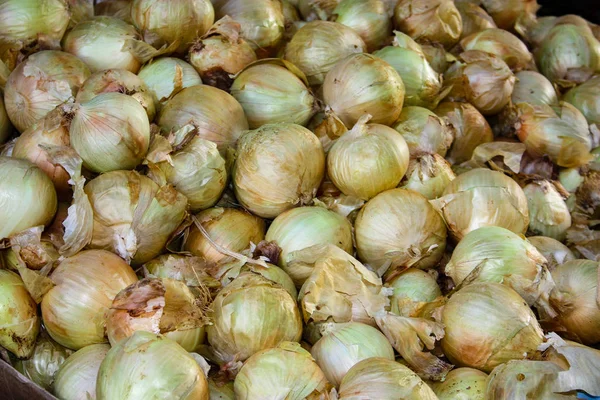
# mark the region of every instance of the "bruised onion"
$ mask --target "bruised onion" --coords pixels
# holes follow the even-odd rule
[[[336,22],[340,23],[354,29],[361,37],[365,43],[367,48],[367,52],[371,52],[379,48],[391,33],[392,23],[388,15],[384,2],[381,0],[341,0],[332,13],[332,19]]]
[[[138,73],[138,77],[143,81],[158,102],[160,106],[164,106],[170,98],[182,90],[188,87],[202,84],[202,80],[194,68],[189,64],[182,60],[172,57],[161,57],[143,66]]]
[[[530,182],[523,189],[528,201],[528,206],[530,213],[530,220],[529,231],[536,234],[554,238],[558,240],[564,240],[566,237],[566,231],[571,225],[571,216],[566,203],[562,196],[551,182],[544,180]]]
[[[456,176],[450,165],[441,155],[435,154],[425,154],[419,157],[411,159],[405,176],[401,182],[399,187],[412,190],[418,192],[428,199],[434,199],[440,197],[446,187]]]
[[[452,0],[399,0],[395,8],[394,15],[394,22],[396,27],[416,40],[422,40],[441,44],[445,47],[448,48],[455,44],[460,38],[462,30],[462,20],[460,14],[457,9]]]
[[[595,124],[600,128],[600,76],[595,76],[580,85],[568,91],[563,98],[563,100],[575,106],[586,118],[590,125]]]
[[[410,153],[412,159],[425,154],[432,154],[436,153],[442,156],[445,155],[453,140],[453,130],[451,125],[431,111],[425,108],[413,106],[404,108],[396,122],[394,123],[393,128],[401,134],[407,143]]]
[[[558,99],[556,90],[550,81],[540,73],[533,71],[520,71],[515,74],[516,82],[512,93],[511,98],[513,104],[524,103],[528,103],[534,105],[547,105],[554,106],[558,104]]]
[[[495,28],[491,28],[474,33],[464,38],[460,41],[460,45],[465,51],[472,50],[479,50],[493,54],[500,58],[514,71],[528,68],[531,65],[533,57],[523,42],[518,37],[507,31]]]

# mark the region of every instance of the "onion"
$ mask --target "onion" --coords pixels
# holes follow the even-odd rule
[[[169,46],[176,45],[175,52],[184,53],[189,47],[192,41],[206,32],[214,22],[214,11],[212,3],[208,0],[133,0],[131,6],[131,16],[133,24],[142,34],[146,42],[156,48],[165,45]]]
[[[272,398],[303,399],[326,394],[329,385],[322,371],[307,351],[302,348],[300,344],[291,342],[282,342],[275,348],[264,350],[255,354],[247,360],[235,378],[234,388],[236,396],[241,399],[257,398]]]
[[[367,52],[371,52],[381,47],[384,42],[391,33],[392,29],[392,23],[387,13],[385,3],[381,0],[343,0],[334,8],[332,16],[332,20],[347,26],[355,30],[361,37],[365,43],[367,48]]]
[[[372,116],[371,122],[386,125],[390,125],[397,120],[402,109],[405,92],[404,85],[400,76],[388,63],[372,55],[362,53],[352,55],[339,62],[328,72],[323,84],[323,98],[326,103],[348,127],[357,123],[360,117],[366,113]]]
[[[161,57],[143,66],[138,73],[138,77],[143,81],[158,102],[160,106],[164,106],[169,99],[182,90],[188,87],[202,84],[201,78],[192,66],[184,61],[177,58],[167,57]]]
[[[487,282],[485,283],[475,283],[464,287],[450,297],[442,312],[442,322],[445,327],[445,334],[441,342],[444,354],[455,364],[479,369],[488,373],[498,365],[513,359],[523,359],[534,354],[538,347],[543,341],[543,333],[533,313],[517,292],[507,286],[496,283]]]
[[[2,193],[2,206],[0,210],[0,219],[2,223],[0,229],[0,238],[4,239],[22,231],[40,225],[49,225],[57,209],[57,195],[51,180],[41,169],[28,161],[4,156],[0,156],[0,193]]]
[[[231,86],[231,93],[241,105],[246,115],[250,128],[255,129],[263,125],[273,123],[292,123],[305,126],[317,110],[317,101],[307,87],[307,83],[303,74],[292,65],[284,62],[281,66],[276,60],[268,62],[260,62],[250,65],[237,75]]]
[[[425,154],[432,154],[436,153],[444,156],[452,143],[453,137],[453,130],[451,125],[431,111],[425,108],[413,106],[404,108],[396,122],[392,127],[402,134],[408,145],[411,158],[415,158]]]
[[[27,358],[31,356],[35,349],[36,340],[40,327],[40,320],[38,315],[36,302],[31,297],[19,275],[4,269],[0,269],[0,304],[3,304],[0,308],[0,345],[11,352],[19,358]]]
[[[243,260],[234,260],[234,261],[219,263],[217,271],[212,274],[219,279],[223,287],[225,287],[243,273],[249,273],[256,274],[282,287],[295,299],[298,297],[297,289],[289,275],[280,268],[275,265],[268,263],[261,265],[257,263],[247,263]]]
[[[500,226],[518,234],[525,234],[529,223],[529,213],[526,196],[523,191],[516,182],[502,173],[482,168],[477,168],[460,175],[449,184],[444,191],[444,196],[435,201],[436,208],[440,210],[452,237],[459,241],[468,233],[483,226]]]
[[[323,327],[323,336],[311,349],[312,355],[330,383],[338,387],[349,370],[360,361],[374,357],[379,357],[393,361],[394,357],[393,349],[384,335],[375,328],[365,324],[354,322],[339,324],[329,323]]]
[[[331,17],[335,7],[339,4],[341,0],[297,0],[297,6],[304,20],[308,21],[321,20],[326,20]]]
[[[181,194],[168,185],[161,187],[148,178],[133,171],[115,171],[98,176],[84,187],[94,212],[94,229],[90,247],[110,250],[131,261],[132,265],[140,265],[152,259],[161,253],[168,239],[184,218],[187,199]]]
[[[417,312],[420,306],[433,301],[442,295],[441,291],[434,277],[425,271],[413,268],[410,268],[400,274],[392,278],[385,285],[394,290],[390,297],[391,303],[391,312],[397,315],[411,317]]]
[[[80,87],[90,74],[88,67],[80,60],[69,54],[62,52],[49,50],[33,54],[13,70],[6,83],[4,99],[7,114],[16,129],[23,132],[47,114],[57,106],[73,99]]]
[[[110,349],[100,367],[97,380],[96,396],[98,400],[148,398],[162,396],[167,393],[171,396],[182,399],[208,399],[208,383],[203,370],[194,358],[175,342],[163,336],[142,331],[138,331],[129,339]],[[169,357],[163,356],[169,353]]]
[[[513,104],[524,103],[528,103],[534,105],[545,105],[554,106],[558,105],[558,99],[556,90],[550,81],[540,73],[533,71],[520,71],[515,74],[516,82],[512,93],[511,98]]]
[[[73,27],[78,23],[84,20],[91,19],[94,15],[94,0],[66,0],[70,10],[71,16],[69,23],[69,27]]]
[[[530,222],[529,231],[533,233],[554,238],[558,240],[564,240],[566,237],[566,231],[571,225],[571,216],[564,200],[562,196],[551,182],[544,180],[531,182],[523,188],[528,202],[528,206],[530,213]]]
[[[456,58],[451,53],[447,52],[441,44],[437,43],[422,43],[420,46],[427,60],[433,69],[437,72],[441,74],[445,73],[446,71],[452,63],[456,62]],[[444,88],[444,92],[449,89]]]
[[[222,153],[229,147],[235,147],[238,139],[243,131],[248,129],[248,124],[242,107],[231,95],[219,89],[205,85],[195,85],[182,90],[167,102],[160,112],[158,119],[158,124],[163,131],[176,131],[187,125],[191,125],[197,129],[197,133],[201,138],[215,142]]]
[[[67,359],[58,371],[55,376],[54,388],[53,392],[58,398],[66,400],[84,400],[96,398],[96,382],[99,369],[102,362],[110,349],[110,345],[106,344],[96,344],[84,347],[73,354]]]
[[[446,187],[456,176],[452,170],[450,164],[441,156],[437,154],[425,154],[410,161],[407,172],[399,187],[412,190],[418,192],[428,199],[434,199],[440,197]]]
[[[523,42],[513,34],[504,30],[496,28],[491,28],[478,32],[474,33],[464,38],[460,41],[460,45],[465,51],[476,50],[487,52],[501,58],[512,71],[525,69],[531,66],[533,57]]]
[[[529,13],[535,13],[539,7],[536,0],[481,0],[482,5],[494,20],[498,27],[502,29],[512,29],[517,19],[524,14]]]
[[[308,23],[298,30],[287,45],[285,51],[285,59],[293,63],[306,75],[308,81],[311,86],[318,86],[323,83],[327,74],[338,62],[355,53],[361,53],[366,50],[366,46],[360,36],[351,28],[339,23],[324,21],[314,21]]]
[[[572,251],[566,246],[557,240],[549,237],[539,236],[534,236],[526,238],[544,257],[548,262],[548,268],[551,272],[559,265],[560,265],[567,261],[575,260],[576,258]]]
[[[267,124],[256,130],[246,132],[240,140],[232,175],[233,185],[236,197],[244,207],[255,214],[264,218],[273,218],[287,210],[310,202],[316,194],[317,189],[324,175],[325,159],[321,144],[316,136],[306,128],[293,124]]]
[[[496,25],[492,17],[482,8],[475,3],[465,2],[456,2],[456,6],[461,16],[462,24],[462,30],[461,39],[475,33],[491,28],[496,28]]]
[[[131,13],[131,8],[132,0],[103,0],[100,2],[96,2],[94,6],[94,15],[99,16],[107,16],[114,17],[120,19],[129,24],[132,24]]]
[[[0,147],[9,139],[13,132],[13,128],[9,118],[6,112],[3,96],[0,96]]]
[[[466,367],[454,369],[450,371],[443,382],[433,384],[432,388],[439,400],[453,400],[457,399],[472,400],[485,400],[487,374],[476,369]]]
[[[242,210],[227,208],[215,207],[201,212],[195,216],[207,234],[208,238],[194,225],[191,229],[184,245],[184,249],[211,262],[218,263],[226,259],[227,255],[220,252],[213,243],[232,252],[239,253],[250,248],[252,244],[257,244],[263,240],[265,235],[265,224],[262,219]]]
[[[294,259],[297,252],[315,245],[328,244],[336,245],[351,255],[353,248],[352,226],[347,219],[334,212],[321,207],[299,207],[287,211],[276,217],[268,229],[265,239],[270,242],[274,242],[282,249],[279,258],[279,264],[289,275],[299,288],[312,272],[311,267]]]
[[[400,182],[407,170],[409,159],[409,148],[403,136],[393,129],[381,124],[367,124],[369,116],[361,118],[352,129],[335,142],[328,153],[327,162],[328,175],[332,182],[346,195],[368,200],[383,191],[395,188]]]
[[[137,280],[135,273],[121,258],[109,252],[101,250],[86,250],[63,260],[52,274],[51,279],[56,284],[43,298],[41,305],[42,315],[45,327],[52,338],[65,347],[77,350],[91,344],[102,343],[106,342],[105,329],[106,313],[117,293]]]
[[[416,40],[427,41],[441,44],[448,49],[455,44],[460,38],[462,31],[462,22],[461,17],[453,1],[449,0],[399,0],[395,8],[394,15],[394,22],[396,27]]]
[[[208,380],[209,392],[210,400],[235,400],[234,383],[233,381],[223,382],[222,381],[209,378]]]
[[[205,288],[220,288],[220,283],[210,276],[207,271],[212,264],[202,258],[180,254],[171,254],[167,253],[159,256],[152,260],[144,264],[145,273],[145,277],[153,277],[174,279],[183,282],[195,293],[201,292]]]
[[[425,197],[416,192],[404,189],[393,189],[381,193],[372,199],[362,208],[357,217],[355,224],[356,245],[359,258],[377,271],[379,275],[388,274],[411,267],[422,268],[430,268],[437,264],[444,252],[446,245],[446,227],[442,218]]]
[[[590,125],[594,124],[600,127],[600,96],[598,95],[600,88],[600,76],[595,76],[578,86],[568,91],[563,98],[563,100],[575,106],[586,118]]]

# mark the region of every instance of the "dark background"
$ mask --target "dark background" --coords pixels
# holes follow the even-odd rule
[[[600,0],[563,0],[559,1],[545,0],[537,0],[541,7],[537,14],[541,16],[558,16],[568,14],[575,14],[581,16],[586,19],[597,24],[600,24]]]

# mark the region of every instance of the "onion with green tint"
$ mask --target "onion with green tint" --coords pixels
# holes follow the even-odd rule
[[[391,33],[392,27],[392,23],[388,15],[384,2],[381,0],[341,0],[332,12],[332,20],[354,29],[361,37],[364,41],[367,47],[367,52],[371,52],[379,48]]]
[[[535,234],[554,238],[558,240],[564,240],[571,225],[571,216],[566,203],[562,196],[551,182],[544,180],[531,182],[523,188],[528,201],[528,206],[530,213],[530,222],[529,231]]]
[[[558,105],[558,99],[556,90],[550,81],[543,75],[534,71],[520,71],[515,74],[516,82],[512,93],[511,98],[513,104],[524,103],[528,103],[534,105],[545,105],[554,106]]]
[[[600,76],[595,76],[578,86],[568,91],[563,98],[563,100],[575,106],[586,118],[590,125],[595,124],[600,127]]]
[[[188,87],[202,84],[202,80],[194,68],[189,64],[182,60],[172,57],[161,57],[143,66],[138,73],[138,77],[143,81],[154,96],[155,100],[162,106],[173,96],[182,90]]]
[[[494,54],[500,58],[514,71],[525,69],[531,66],[533,58],[527,47],[518,37],[507,31],[495,28],[490,28],[485,30],[471,34],[460,41],[460,45],[465,51],[472,50],[478,50]]]
[[[405,316],[409,317],[418,310],[418,306],[431,302],[442,295],[441,291],[434,277],[425,271],[414,268],[410,268],[405,271],[395,276],[386,283],[386,286],[393,290],[393,294],[390,296],[391,308],[391,312],[397,315]]]
[[[453,140],[453,127],[446,121],[439,117],[433,112],[425,108],[413,106],[414,107],[405,107],[393,127],[397,131],[402,134],[408,145],[411,158],[415,158],[425,154],[438,154],[444,157]]]
[[[488,375],[482,371],[472,368],[464,367],[462,368],[457,368],[449,372],[444,382],[434,383],[432,388],[439,400],[453,400],[457,399],[472,400],[486,400],[486,383]]]
[[[441,155],[435,154],[425,154],[419,157],[411,159],[405,176],[398,187],[412,190],[421,194],[430,200],[440,197],[446,187],[456,176],[450,165]]]
[[[109,344],[93,344],[85,347],[72,354],[63,364],[56,374],[54,383],[53,392],[58,398],[66,400],[79,400],[96,397],[96,382],[98,373],[100,366],[106,355],[111,348]]]

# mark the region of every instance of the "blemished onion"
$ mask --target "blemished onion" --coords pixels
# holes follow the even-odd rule
[[[178,53],[184,53],[189,47],[192,41],[206,32],[214,22],[214,10],[211,0],[133,0],[131,6],[131,16],[133,24],[142,34],[145,41],[156,48],[166,45],[178,44],[174,51]]]
[[[436,206],[441,212],[451,235],[455,240],[460,241],[467,233],[483,226],[500,226],[518,234],[524,234],[529,224],[529,213],[526,196],[523,191],[516,182],[502,173],[482,168],[477,168],[460,175],[450,183],[444,191],[444,195],[439,199],[435,200]]]
[[[254,49],[258,53],[262,55],[268,54],[276,49],[283,37],[284,27],[284,20],[281,2],[272,0],[212,0],[216,15],[216,19],[220,19],[225,16],[229,16],[241,25],[241,33],[244,38]]]
[[[411,107],[405,107],[396,122],[394,123],[393,128],[402,134],[408,145],[411,158],[415,158],[424,154],[432,154],[436,153],[442,156],[445,156],[449,147],[451,146],[454,134],[452,126],[446,121],[438,116],[432,111],[422,107],[413,106]]]
[[[389,280],[385,286],[391,288],[393,292],[390,297],[391,305],[391,312],[395,314],[410,317],[414,312],[418,311],[418,306],[431,302],[442,295],[442,293],[434,277],[425,271],[413,268],[410,268]]]
[[[488,376],[486,373],[473,368],[464,367],[462,368],[457,368],[449,372],[444,382],[437,382],[432,385],[432,388],[439,400],[453,400],[457,399],[470,400],[486,400],[486,383]]]
[[[517,292],[503,284],[486,282],[467,285],[451,296],[442,311],[442,322],[445,327],[445,334],[441,341],[443,352],[455,365],[476,368],[485,372],[489,372],[498,365],[513,359],[522,359],[534,354],[538,347],[543,341],[543,332],[532,311]]]
[[[302,333],[302,321],[295,299],[281,286],[258,275],[250,273],[243,273],[218,293],[212,304],[209,314],[212,324],[207,327],[208,340],[217,356],[222,362],[237,361],[243,361],[259,351],[273,347],[284,341],[298,341]]]
[[[289,275],[298,287],[309,277],[312,269],[303,263],[293,260],[296,252],[315,245],[330,243],[337,246],[350,254],[353,250],[353,244],[352,225],[347,219],[338,214],[323,207],[315,206],[311,207],[300,207],[289,210],[276,217],[266,233],[265,240],[274,242],[282,249],[279,258],[279,264]]]
[[[131,268],[124,260],[112,253],[101,250],[86,250],[63,260],[50,276],[52,280],[56,285],[44,296],[41,305],[42,315],[45,327],[52,338],[65,347],[77,350],[89,345],[106,342],[105,331],[106,313],[117,293],[137,280],[136,275]]]
[[[566,203],[562,196],[551,182],[544,180],[531,182],[523,188],[528,201],[528,206],[530,213],[530,220],[529,231],[534,234],[546,236],[561,240],[566,239],[566,231],[571,225],[571,216]]]
[[[380,0],[343,0],[334,9],[332,15],[332,20],[347,26],[355,30],[361,37],[365,43],[367,48],[367,52],[371,52],[379,48],[391,33],[392,29],[392,22],[388,15],[384,2]]]
[[[134,98],[122,93],[103,93],[84,103],[78,103],[73,106],[71,123],[69,128],[71,145],[83,160],[84,167],[98,173],[120,170],[132,169],[139,165],[146,155],[149,147],[150,135],[150,128],[148,116],[143,106]]]
[[[79,103],[84,103],[91,100],[98,95],[102,93],[109,93],[113,92],[126,94],[136,99],[144,108],[148,116],[149,121],[153,120],[156,113],[157,105],[154,95],[141,78],[129,71],[116,69],[110,69],[97,72],[93,74],[83,83],[78,92],[75,100]]]
[[[409,148],[404,137],[393,129],[382,124],[368,123],[371,116],[367,115],[360,118],[353,128],[336,141],[329,151],[327,158],[327,173],[332,182],[346,195],[356,197],[363,200],[368,200],[381,192],[397,187],[407,170],[410,156]]]
[[[106,355],[111,348],[109,344],[95,344],[84,347],[73,354],[67,359],[55,375],[55,380],[53,390],[54,394],[60,399],[67,400],[73,400],[96,399],[96,382],[98,373],[100,366]]]
[[[360,361],[374,357],[379,357],[393,361],[394,357],[393,349],[383,334],[372,326],[356,322],[350,322],[340,324],[330,323],[323,326],[323,337],[317,341],[310,351],[312,355],[330,383],[338,387],[349,370]]]
[[[460,38],[462,30],[462,20],[460,14],[457,9],[452,0],[399,0],[395,8],[394,15],[394,22],[396,27],[407,34],[415,40],[427,41],[441,44],[448,49],[455,44]]]
[[[550,81],[546,77],[539,73],[534,71],[520,71],[515,74],[516,82],[512,93],[511,98],[513,104],[524,103],[528,103],[534,105],[548,105],[553,106],[558,105],[558,99],[556,90]]]
[[[438,154],[425,154],[421,156],[410,160],[407,172],[399,186],[401,188],[413,190],[421,194],[429,200],[440,197],[447,186],[456,176],[448,162],[443,157]]]
[[[381,193],[369,201],[360,211],[355,222],[355,234],[357,251],[360,259],[378,272],[380,276],[385,273],[390,274],[396,270],[400,270],[412,267],[425,269],[435,266],[442,256],[446,246],[446,227],[442,218],[425,197],[414,191],[403,189],[393,189]]]
[[[341,60],[354,53],[363,53],[366,49],[366,45],[360,36],[351,28],[339,23],[326,21],[312,21],[301,27],[294,35],[286,47],[284,58],[299,68],[306,76],[310,86],[318,86],[323,83],[328,72]]]
[[[252,243],[256,245],[265,238],[265,224],[262,219],[242,210],[231,208],[215,207],[201,212],[195,216],[208,235],[209,239],[194,225],[191,229],[184,245],[184,249],[211,262],[217,263],[224,260],[227,256],[214,247],[211,241],[220,246],[233,252],[239,253],[250,248]]]
[[[36,341],[40,328],[40,320],[37,310],[37,306],[27,290],[21,278],[15,273],[4,269],[0,269],[0,297],[2,306],[0,308],[0,345],[20,358],[27,358],[31,356],[35,348]]]
[[[11,73],[6,83],[4,98],[6,111],[14,127],[22,133],[57,106],[72,99],[77,93],[80,87],[90,75],[90,70],[82,61],[70,54],[58,51],[50,50],[35,53],[17,66]]]
[[[390,125],[396,121],[400,115],[404,101],[405,89],[402,79],[393,67],[381,59],[369,54],[363,53],[349,56],[336,64],[326,75],[323,85],[323,98],[326,104],[331,108],[347,127],[353,126],[366,113],[372,116],[371,123]]]
[[[111,348],[102,362],[98,374],[96,392],[96,398],[99,400],[148,398],[165,394],[181,399],[208,399],[208,383],[204,372],[195,359],[184,349],[174,341],[163,336],[143,331],[137,331],[130,338]]]
[[[574,335],[584,344],[590,345],[600,342],[600,308],[597,302],[597,297],[599,285],[599,277],[600,263],[592,260],[574,260],[565,262],[552,271],[552,276],[556,284],[555,290],[551,293],[550,302],[558,312],[557,321],[564,326],[568,332]]]
[[[482,8],[475,3],[465,2],[456,2],[456,6],[461,16],[462,24],[462,30],[461,39],[475,33],[491,28],[496,28],[496,25],[492,17]]]
[[[335,8],[340,2],[340,0],[297,0],[297,6],[303,19],[307,21],[322,20],[326,20],[331,17],[333,12]]]
[[[10,157],[0,156],[0,191],[3,195],[2,206],[0,210],[0,219],[2,223],[0,227],[0,238],[4,239],[31,227],[49,224],[54,216],[57,208],[57,195],[52,181],[40,168],[28,161]]]
[[[500,58],[492,54],[477,50],[470,50],[460,54],[461,62],[455,62],[444,74],[444,85],[452,88],[448,97],[454,101],[466,101],[472,104],[484,115],[494,115],[501,111],[510,101],[516,78],[506,63]]]
[[[443,102],[433,111],[439,116],[451,124],[453,128],[454,137],[453,144],[447,152],[445,157],[452,166],[470,160],[475,149],[481,144],[493,141],[494,136],[491,128],[483,115],[472,105],[468,103],[456,102]]]
[[[321,143],[311,131],[299,125],[284,123],[264,125],[258,129],[246,132],[240,139],[232,175],[233,186],[237,199],[246,209],[263,218],[273,218],[285,211],[294,207],[307,204],[312,200],[323,177],[325,168],[325,158]]]
[[[182,90],[188,87],[203,84],[200,76],[192,66],[184,61],[173,57],[160,57],[145,65],[139,70],[138,75],[153,94],[160,107],[164,105],[169,99]]]
[[[554,270],[557,266],[562,264],[567,261],[575,260],[576,258],[572,251],[567,246],[555,239],[542,236],[531,236],[526,239],[544,256],[548,262],[548,268],[550,271]]]
[[[490,28],[485,30],[471,34],[460,41],[460,45],[465,51],[472,50],[479,50],[493,54],[500,58],[514,71],[525,69],[531,66],[533,58],[527,47],[518,37],[507,31],[496,28]]]
[[[166,132],[179,130],[186,125],[192,125],[197,129],[197,133],[201,138],[215,142],[222,153],[229,147],[235,148],[238,140],[242,132],[248,129],[248,123],[241,105],[230,95],[224,91],[207,85],[196,85],[184,89],[171,98],[162,108],[157,121],[162,130]]]
[[[539,7],[537,0],[481,0],[482,5],[494,20],[497,26],[502,29],[512,29],[519,17],[525,13],[535,13]]]
[[[291,400],[298,400],[315,397],[326,394],[329,384],[323,373],[308,351],[302,348],[299,343],[289,342],[282,342],[275,348],[264,350],[255,354],[246,361],[235,378],[234,386],[235,394],[239,399],[264,398],[285,398]]]
[[[317,101],[308,88],[306,80],[302,73],[288,63],[280,63],[274,60],[270,62],[261,61],[250,65],[238,74],[232,84],[230,93],[241,104],[247,118],[250,129],[256,129],[263,125],[273,123],[292,123],[305,126],[316,112],[317,107]]]
[[[112,251],[131,261],[132,265],[140,265],[158,256],[162,251],[169,237],[184,219],[187,198],[168,185],[161,187],[150,179],[133,171],[113,171],[99,176],[88,183],[85,188],[94,213],[94,227],[92,240],[89,246]]]
[[[438,400],[431,388],[415,373],[407,367],[393,360],[379,357],[373,357],[361,361],[353,366],[344,377],[340,384],[339,395],[339,400],[357,400],[367,398],[385,400],[407,399],[422,400]]]
[[[117,18],[122,20],[127,23],[132,24],[131,13],[131,0],[102,0],[104,1],[98,2],[94,5],[94,16],[108,16]]]
[[[600,96],[597,94],[600,93],[600,76],[595,76],[578,86],[568,91],[563,98],[563,100],[575,106],[586,118],[590,125],[595,124],[600,128]]]

